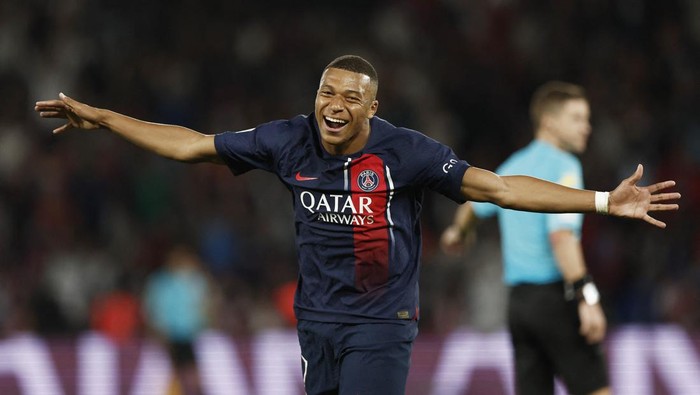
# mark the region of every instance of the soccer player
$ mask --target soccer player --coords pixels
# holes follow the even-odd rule
[[[419,315],[418,277],[421,248],[420,216],[424,191],[432,189],[460,203],[468,200],[487,201],[518,210],[564,212],[607,212],[612,215],[639,218],[662,228],[665,224],[649,216],[647,212],[677,209],[677,205],[664,202],[680,198],[678,193],[657,193],[674,185],[673,180],[639,188],[635,185],[642,175],[642,166],[610,194],[574,189],[529,177],[503,177],[461,161],[448,147],[416,131],[395,126],[376,116],[378,79],[374,66],[359,56],[349,55],[335,59],[322,71],[313,113],[267,123],[248,130],[208,135],[178,126],[145,122],[103,109],[91,107],[61,94],[59,99],[37,102],[35,109],[44,118],[66,118],[68,122],[53,131],[58,134],[72,128],[89,129],[104,128],[160,156],[186,162],[207,161],[227,165],[236,176],[256,168],[274,173],[289,190],[293,201],[299,269],[295,306],[303,377],[307,394],[403,394]]]
[[[609,394],[609,386],[601,343],[605,335],[606,321],[595,285],[586,268],[580,240],[583,218],[581,214],[547,214],[507,210],[488,203],[466,203],[458,208],[452,225],[443,232],[441,243],[446,252],[455,252],[464,247],[466,239],[473,240],[473,231],[478,220],[497,215],[500,227],[504,265],[504,280],[509,288],[508,324],[513,346],[516,371],[516,386],[519,394],[552,394],[554,390],[554,376],[562,378],[569,392],[573,394]],[[581,164],[576,155],[585,151],[591,130],[589,104],[583,88],[577,85],[558,81],[551,81],[536,89],[531,102],[531,116],[535,131],[535,138],[530,144],[511,155],[496,171],[500,175],[525,174],[575,188],[583,188]]]

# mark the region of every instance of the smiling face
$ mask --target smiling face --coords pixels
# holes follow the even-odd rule
[[[321,142],[326,151],[333,155],[346,155],[360,151],[365,145],[368,139],[370,131],[369,121],[377,111],[378,105],[376,98],[376,84],[372,84],[369,76],[363,74],[336,68],[327,68],[321,78],[315,102],[315,114],[321,137]]]

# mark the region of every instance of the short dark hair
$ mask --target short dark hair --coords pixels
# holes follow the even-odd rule
[[[535,130],[539,128],[541,120],[544,114],[558,111],[565,102],[569,100],[580,99],[587,100],[585,89],[578,85],[571,83],[559,81],[549,81],[538,88],[533,95],[530,107],[530,114],[532,123]]]
[[[378,86],[378,75],[375,69],[368,60],[356,55],[344,55],[335,59],[328,64],[324,70],[324,71],[330,68],[336,68],[366,75],[370,78],[370,82],[375,86],[375,90]]]

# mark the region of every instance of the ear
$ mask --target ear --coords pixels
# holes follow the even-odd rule
[[[378,109],[379,102],[377,100],[373,100],[368,110],[368,113],[367,118],[369,119],[373,118],[376,113]]]
[[[541,130],[548,131],[554,128],[554,124],[556,121],[554,114],[550,113],[545,113],[540,117],[539,128]]]

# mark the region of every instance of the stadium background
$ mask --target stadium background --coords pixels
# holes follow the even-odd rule
[[[366,56],[380,74],[379,115],[399,125],[417,129],[449,145],[471,164],[491,169],[532,137],[526,106],[535,87],[551,78],[585,85],[592,103],[593,133],[583,161],[585,181],[589,189],[610,190],[640,163],[645,165],[644,183],[673,178],[683,196],[681,212],[658,215],[670,226],[662,231],[640,223],[587,215],[583,238],[587,261],[603,295],[604,304],[612,329],[670,324],[695,338],[700,326],[700,88],[700,4],[691,0],[489,1],[426,0],[370,2],[209,1],[153,2],[129,1],[6,1],[0,4],[0,333],[6,342],[28,333],[50,342],[81,338],[92,329],[95,302],[119,288],[139,299],[146,279],[161,265],[170,244],[188,239],[201,255],[219,296],[214,330],[241,341],[290,325],[279,309],[277,296],[297,274],[288,194],[273,176],[257,171],[234,179],[223,166],[178,164],[144,152],[104,132],[50,135],[57,122],[41,121],[31,110],[36,100],[56,97],[59,91],[86,102],[152,121],[181,124],[206,133],[249,128],[265,121],[311,112],[320,71],[334,57],[348,52]],[[482,227],[477,247],[464,258],[445,257],[437,247],[437,238],[456,206],[442,196],[428,195],[423,216],[424,241],[421,336],[440,339],[462,330],[496,334],[503,326],[504,289],[499,283],[500,265],[495,223]]]

